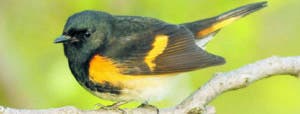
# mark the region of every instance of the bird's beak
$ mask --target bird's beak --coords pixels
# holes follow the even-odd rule
[[[55,39],[54,43],[63,43],[68,41],[72,38],[70,36],[63,35],[59,36],[59,37]]]

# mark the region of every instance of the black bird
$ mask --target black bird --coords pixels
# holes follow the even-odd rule
[[[64,52],[68,60],[69,66],[73,75],[80,84],[82,86],[95,95],[101,98],[116,101],[118,102],[112,106],[118,106],[130,101],[145,101],[160,98],[166,94],[175,83],[172,79],[176,74],[196,70],[207,67],[226,63],[222,57],[209,53],[205,50],[205,46],[220,29],[226,25],[266,6],[268,2],[260,2],[243,6],[214,17],[198,21],[176,25],[167,23],[158,19],[148,17],[111,15],[111,14],[99,11],[92,11],[90,10],[77,13],[68,18],[61,36],[55,40],[55,43],[63,43],[64,48]]]

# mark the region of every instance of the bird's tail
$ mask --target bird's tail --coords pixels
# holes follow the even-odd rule
[[[193,32],[197,39],[199,39],[199,40],[208,36],[214,34],[220,30],[220,29],[229,24],[251,13],[263,8],[267,6],[267,1],[263,2],[254,3],[243,6],[237,8],[224,13],[215,17],[210,18],[202,20],[189,23],[181,24],[185,26]]]

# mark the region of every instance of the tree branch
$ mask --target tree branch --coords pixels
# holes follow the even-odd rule
[[[268,77],[278,75],[286,74],[294,76],[300,76],[300,55],[295,57],[287,57],[283,58],[279,57],[273,57],[253,63],[232,71],[224,73],[219,73],[215,74],[213,78],[193,94],[178,105],[172,108],[164,109],[160,109],[159,112],[163,114],[172,114],[193,113],[212,114],[216,113],[214,107],[208,106],[206,105],[209,103],[219,95],[227,91],[246,87],[248,85],[258,80]],[[38,110],[20,109],[8,108],[0,107],[0,113],[7,114],[15,113],[30,114],[38,114],[43,113],[47,114],[54,113],[68,113],[72,114],[75,113],[80,114],[107,113],[113,114],[128,113],[132,114],[149,113],[156,113],[156,110],[152,110],[147,108],[124,109],[124,111],[116,110],[91,110],[83,111],[73,107],[67,106],[69,107],[65,107],[49,109]]]

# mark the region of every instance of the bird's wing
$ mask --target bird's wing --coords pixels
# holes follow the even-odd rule
[[[152,26],[145,30],[144,31],[132,32],[126,36],[118,37],[113,40],[108,44],[103,52],[98,54],[98,59],[102,59],[109,63],[110,67],[112,64],[120,73],[130,75],[141,75],[164,74],[189,71],[201,68],[217,65],[224,63],[225,61],[223,58],[209,53],[203,50],[196,45],[194,37],[192,33],[184,27],[182,26],[166,24],[161,24]]]

